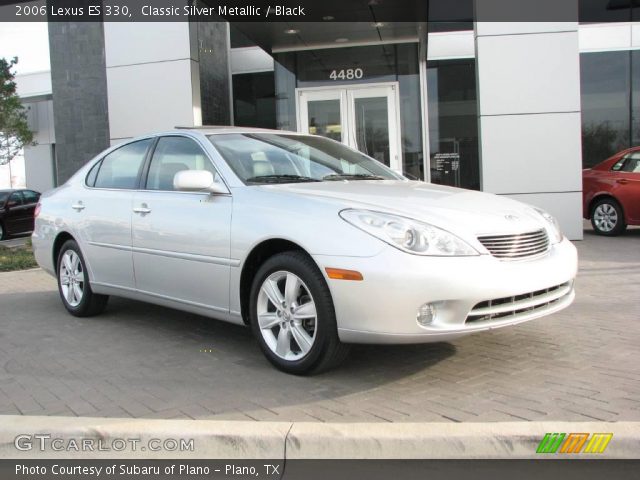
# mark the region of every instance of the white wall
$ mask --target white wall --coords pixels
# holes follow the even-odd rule
[[[40,144],[32,147],[25,148],[25,166],[26,187],[40,192],[44,192],[54,187],[55,171],[54,166],[52,144]]]
[[[52,91],[51,73],[49,69],[45,71],[36,72],[19,75],[15,78],[18,95],[22,98],[47,95],[51,95]]]
[[[30,128],[34,133],[35,146],[27,146],[24,150],[24,168],[26,187],[41,192],[51,189],[55,186],[55,173],[53,144],[55,144],[55,132],[53,116],[53,105],[51,100],[24,103],[29,110],[28,120]]]
[[[200,98],[197,59],[192,58],[194,38],[190,31],[188,22],[165,22],[151,23],[105,22],[104,26],[110,134],[111,144],[118,143],[124,139],[147,133],[172,129],[176,126],[192,126],[201,124],[200,109]]]
[[[532,23],[478,22],[475,27],[477,64],[481,155],[481,174],[483,190],[508,196],[544,208],[559,219],[565,233],[571,239],[582,239],[581,201],[581,139],[579,51],[577,22]]]

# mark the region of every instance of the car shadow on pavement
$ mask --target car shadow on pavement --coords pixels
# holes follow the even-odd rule
[[[111,298],[107,311],[101,316],[96,317],[96,321],[105,320],[118,323],[122,313],[126,313],[126,318],[121,321],[133,321],[142,328],[174,334],[188,342],[197,342],[202,344],[202,350],[206,350],[210,343],[217,344],[217,351],[228,351],[232,359],[241,355],[246,359],[236,359],[234,363],[247,364],[257,361],[262,364],[269,365],[262,355],[250,329],[246,327],[172,309],[121,298]],[[352,345],[350,355],[343,365],[332,372],[343,372],[347,375],[377,373],[377,365],[384,363],[383,370],[387,371],[391,368],[400,376],[411,374],[414,370],[420,370],[455,354],[455,348],[451,343],[439,343],[412,345]],[[329,372],[314,378],[330,376],[336,373]]]
[[[455,346],[446,343],[397,346],[372,346],[356,345],[342,366],[317,376],[303,377],[285,374],[276,369],[265,359],[249,328],[146,303],[115,297],[111,298],[106,311],[97,317],[79,318],[69,315],[59,302],[58,292],[52,291],[14,292],[0,295],[0,340],[0,377],[6,380],[0,390],[17,398],[5,407],[0,404],[0,415],[13,413],[45,415],[154,418],[212,418],[287,421],[293,418],[309,421],[319,418],[340,421],[344,419],[375,419],[361,408],[353,409],[354,402],[376,408],[371,392],[383,390],[409,388],[418,376],[426,383],[433,381],[428,370],[456,353]]]
[[[587,236],[597,238],[610,241],[640,238],[640,228],[636,227],[637,228],[628,227],[626,231],[622,234],[618,236],[610,237],[597,234],[591,229],[584,229],[584,235]]]

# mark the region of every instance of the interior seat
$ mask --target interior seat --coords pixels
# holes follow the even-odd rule
[[[175,174],[181,171],[185,170],[189,170],[189,168],[186,164],[178,162],[172,163],[166,163],[161,165],[158,171],[157,178],[157,189],[162,190],[174,190],[174,180]]]

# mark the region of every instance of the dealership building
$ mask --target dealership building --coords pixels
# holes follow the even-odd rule
[[[362,21],[345,23],[331,15],[318,22],[281,23],[189,22],[84,23],[52,22],[48,26],[51,71],[17,76],[19,93],[29,110],[29,120],[38,144],[24,149],[27,187],[42,191],[62,183],[85,162],[105,148],[141,134],[183,126],[234,124],[291,130],[324,135],[353,146],[413,179],[497,193],[541,207],[556,215],[569,239],[582,239],[581,170],[640,142],[640,22],[634,22],[636,11],[630,7],[610,8],[612,1],[575,1],[576,21],[540,22],[485,22],[473,17],[486,3],[510,5],[509,0],[476,0],[467,14],[442,21],[430,4],[428,22],[380,22],[368,2],[363,3]],[[603,21],[580,21],[587,8]]]

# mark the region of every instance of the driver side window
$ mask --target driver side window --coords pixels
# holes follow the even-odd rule
[[[640,154],[636,153],[633,153],[628,156],[624,165],[620,171],[635,173],[640,171]]]
[[[626,155],[615,163],[611,168],[611,171],[618,172],[625,172],[640,173],[640,152],[633,152]]]
[[[210,172],[216,177],[216,171],[211,161],[202,149],[196,142],[189,138],[177,136],[168,136],[159,139],[155,149],[153,155],[149,168],[146,185],[146,190],[156,190],[171,191],[175,190],[173,183],[175,174],[184,170],[206,170]]]

